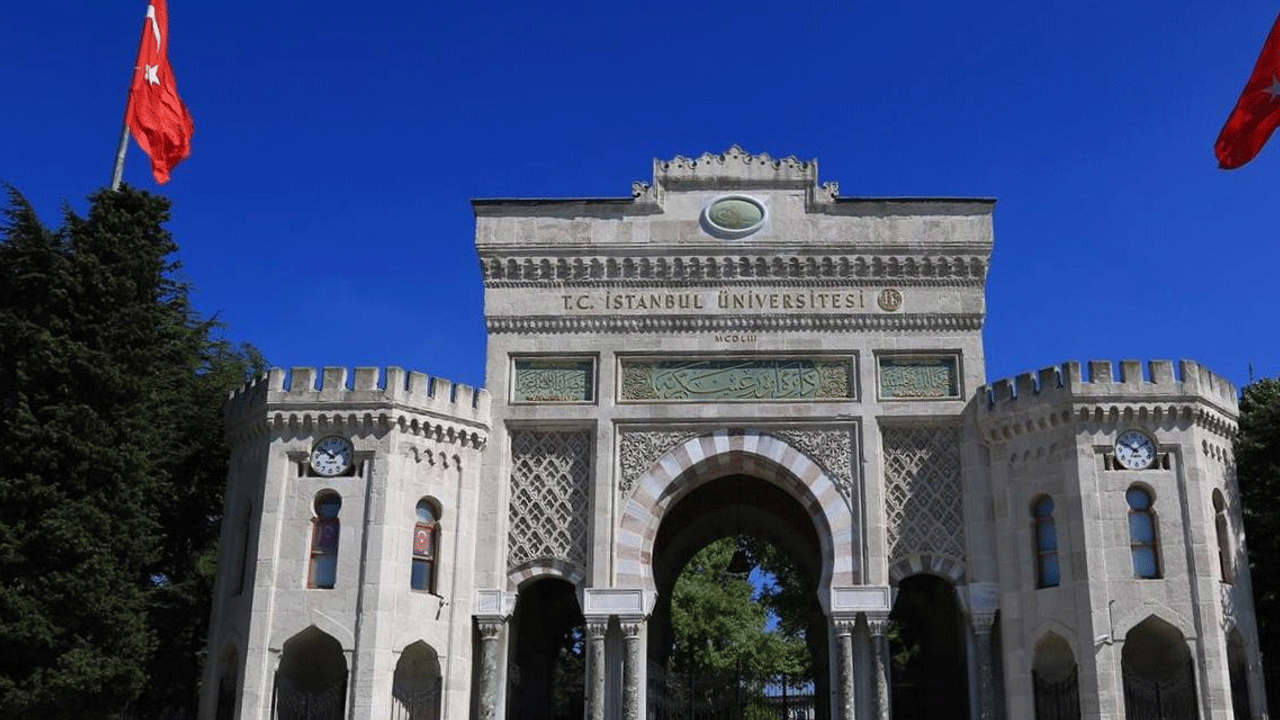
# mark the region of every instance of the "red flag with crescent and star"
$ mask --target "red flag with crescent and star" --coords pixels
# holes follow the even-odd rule
[[[126,120],[129,129],[141,148],[151,159],[153,173],[158,183],[166,183],[173,167],[190,155],[194,125],[190,114],[178,94],[176,82],[168,57],[168,16],[166,0],[151,0],[146,12],[137,62],[130,91]]]
[[[1280,123],[1280,17],[1278,17],[1266,40],[1252,74],[1216,142],[1215,151],[1221,169],[1233,169],[1242,166],[1255,157]]]

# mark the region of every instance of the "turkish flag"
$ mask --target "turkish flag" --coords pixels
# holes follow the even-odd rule
[[[176,82],[168,58],[168,17],[166,0],[151,0],[146,12],[136,68],[130,91],[126,122],[137,143],[151,158],[153,174],[158,183],[165,184],[173,167],[190,155],[190,144],[194,126],[191,116],[178,94]]]
[[[1215,152],[1222,169],[1238,168],[1253,159],[1280,123],[1280,17],[1278,17],[1263,47],[1252,74],[1215,144]]]

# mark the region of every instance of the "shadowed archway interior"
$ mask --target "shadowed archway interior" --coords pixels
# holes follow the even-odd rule
[[[810,599],[805,636],[813,661],[815,697],[826,698],[830,693],[827,620],[817,598],[817,580],[820,576],[824,559],[813,521],[802,505],[783,489],[763,479],[749,475],[735,474],[712,480],[694,489],[674,504],[664,515],[654,543],[653,570],[658,598],[651,620],[648,644],[650,665],[665,665],[675,638],[671,620],[671,596],[677,577],[691,558],[710,542],[727,537],[749,535],[771,543],[789,558],[807,580]],[[817,718],[827,717],[828,708],[825,702],[817,702]]]

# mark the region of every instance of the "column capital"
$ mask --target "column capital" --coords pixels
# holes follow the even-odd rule
[[[638,637],[643,630],[646,624],[647,618],[643,616],[629,616],[619,618],[620,627],[625,637],[630,638]]]
[[[888,613],[867,613],[866,617],[869,631],[872,637],[881,637],[886,635],[891,625],[891,621]]]
[[[493,639],[498,636],[506,622],[506,618],[502,617],[475,617],[476,623],[482,639]]]
[[[602,618],[587,618],[585,621],[585,629],[588,639],[603,639],[606,635],[609,619],[606,617]]]
[[[983,610],[981,611],[973,611],[970,615],[970,621],[976,634],[990,634],[995,621],[996,610]]]
[[[852,635],[856,627],[856,615],[854,616],[837,616],[832,618],[832,623],[837,637],[847,637]]]

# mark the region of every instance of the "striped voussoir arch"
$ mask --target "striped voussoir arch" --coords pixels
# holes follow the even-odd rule
[[[666,510],[696,487],[727,475],[745,474],[771,482],[790,493],[804,508],[813,522],[823,557],[819,587],[824,589],[834,585],[851,585],[860,583],[860,569],[853,546],[858,535],[852,511],[834,482],[804,453],[775,436],[756,430],[722,430],[689,439],[666,453],[636,482],[635,489],[625,503],[618,529],[616,553],[616,587],[655,590],[652,573],[653,545]]]
[[[937,575],[948,579],[958,586],[964,582],[965,574],[965,566],[962,561],[942,555],[918,554],[912,554],[895,560],[890,566],[889,571],[890,584],[896,586],[904,579],[912,575],[923,573]]]
[[[522,563],[508,570],[507,579],[508,590],[517,590],[531,581],[546,577],[564,580],[572,584],[576,587],[580,587],[585,578],[585,571],[575,563],[559,559],[542,558]]]

